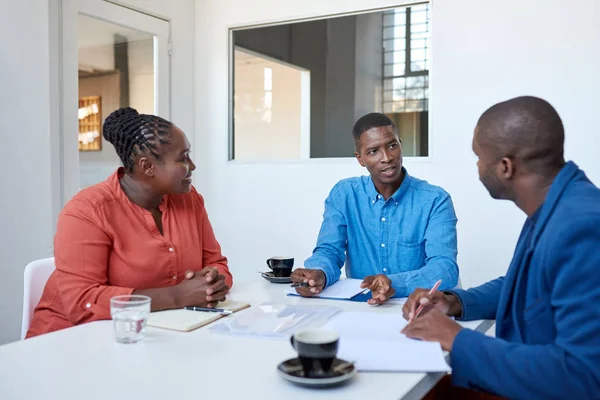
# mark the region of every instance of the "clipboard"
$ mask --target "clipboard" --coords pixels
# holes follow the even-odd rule
[[[226,316],[225,314],[214,311],[195,311],[184,309],[175,309],[171,310],[159,311],[150,313],[147,322],[147,326],[183,332],[189,332],[209,324]],[[218,304],[218,308],[228,309],[235,313],[251,306],[247,303],[227,300]]]

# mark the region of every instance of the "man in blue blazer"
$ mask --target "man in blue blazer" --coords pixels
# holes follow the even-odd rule
[[[544,100],[532,97],[520,97],[494,105],[481,116],[475,130],[472,148],[477,156],[480,179],[493,198],[513,201],[528,216],[518,241],[512,262],[505,276],[468,290],[452,290],[428,295],[427,289],[419,289],[411,295],[403,310],[407,319],[413,317],[419,303],[426,306],[423,312],[409,323],[403,332],[410,337],[440,342],[444,349],[451,352],[452,384],[515,399],[600,399],[600,191],[573,162],[565,163],[563,155],[564,132],[561,120],[555,109]],[[496,319],[496,338],[463,328],[447,316],[465,320]]]

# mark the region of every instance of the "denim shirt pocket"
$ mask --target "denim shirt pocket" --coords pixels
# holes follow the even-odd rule
[[[425,240],[415,243],[408,243],[398,242],[397,247],[397,260],[390,260],[390,268],[392,269],[391,273],[397,273],[415,270],[421,268],[425,263],[426,256],[425,249]]]

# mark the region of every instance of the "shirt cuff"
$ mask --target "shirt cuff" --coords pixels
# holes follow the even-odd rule
[[[314,265],[316,266],[305,265],[305,268],[308,269],[319,270],[323,272],[325,276],[325,283],[324,288],[329,286],[337,281],[337,278],[334,273],[330,271],[330,269],[320,266]]]
[[[93,299],[89,299],[83,305],[83,312],[86,314],[90,314],[91,320],[102,320],[111,319],[110,306],[110,299],[115,296],[132,295],[135,289],[134,288],[130,288],[115,286],[106,286],[95,301]]]
[[[399,297],[406,297],[410,295],[410,293],[408,293],[408,289],[403,279],[399,278],[401,277],[388,276],[388,277],[391,281],[392,285],[392,287],[395,291],[394,298]]]

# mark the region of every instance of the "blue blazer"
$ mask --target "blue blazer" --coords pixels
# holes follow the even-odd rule
[[[453,384],[487,391],[498,395],[516,399],[600,399],[600,191],[573,162],[569,162],[560,171],[551,186],[534,224],[528,218],[517,244],[514,256],[506,276],[469,290],[453,290],[463,304],[463,320],[496,318],[496,339],[464,328],[457,336],[451,352]]]

